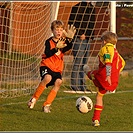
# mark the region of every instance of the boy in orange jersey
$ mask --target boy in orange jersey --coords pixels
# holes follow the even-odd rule
[[[63,22],[59,20],[56,20],[51,23],[51,30],[53,34],[53,36],[46,40],[45,45],[45,50],[43,56],[42,54],[42,59],[40,67],[40,71],[41,81],[36,89],[36,90],[31,99],[29,100],[28,105],[29,108],[32,109],[42,93],[46,87],[51,86],[53,86],[52,90],[49,93],[43,105],[43,111],[46,113],[50,113],[50,106],[54,100],[60,87],[62,83],[62,77],[61,75],[63,70],[63,66],[64,64],[63,59],[64,53],[72,48],[72,40],[75,34],[76,30],[74,26],[73,25],[69,26],[68,24],[68,28],[66,32],[64,29],[64,25]],[[65,38],[63,38],[63,37],[63,32],[65,36]]]
[[[92,121],[93,126],[100,126],[100,115],[103,109],[103,95],[108,91],[112,91],[116,90],[116,86],[117,88],[120,73],[123,69],[125,65],[125,61],[124,60],[119,54],[115,47],[115,46],[117,42],[117,36],[116,34],[109,31],[105,31],[102,35],[101,38],[103,45],[104,45],[99,52],[98,56],[99,58],[99,69],[97,70],[91,71],[89,70],[89,66],[85,65],[84,66],[84,71],[87,75],[89,79],[93,81],[94,85],[98,88],[98,92],[96,96],[96,102],[94,108],[94,112],[93,116]]]

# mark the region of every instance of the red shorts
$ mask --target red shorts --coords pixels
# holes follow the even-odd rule
[[[105,94],[108,90],[105,89],[95,77],[95,75],[97,72],[97,70],[93,70],[95,71],[89,71],[88,74],[88,78],[93,81],[94,84],[97,88],[98,86],[98,90],[101,94]]]

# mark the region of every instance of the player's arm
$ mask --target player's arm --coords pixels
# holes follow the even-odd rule
[[[73,44],[72,45],[72,41],[70,42],[66,39],[65,43],[68,45],[62,49],[63,54],[64,53],[69,50],[71,49]]]
[[[112,64],[111,66],[112,62],[112,60],[114,53],[113,55],[114,52],[114,48],[112,46],[110,47],[111,46],[107,47],[109,46],[103,48],[103,54],[104,52],[103,56],[105,64],[106,70],[106,80],[111,86],[111,76]]]
[[[63,48],[62,52],[64,53],[72,48],[72,43],[74,36],[76,32],[76,27],[73,25],[68,25],[67,27],[67,31],[65,30],[63,30],[63,32],[66,38],[65,43],[67,44],[66,47]]]
[[[63,30],[63,32],[66,38],[70,43],[74,37],[74,36],[76,32],[76,27],[73,25],[69,25],[68,23],[67,30]]]
[[[45,51],[44,52],[46,56],[46,58],[53,56],[57,51],[58,53],[58,49],[56,48],[51,49],[50,46],[50,42],[47,40],[46,39],[45,46]]]
[[[104,54],[104,58],[106,70],[106,77],[108,78],[106,78],[110,85],[111,83],[110,79],[111,75],[111,68],[112,70],[111,61],[111,54],[107,52],[107,53]]]
[[[110,64],[106,64],[106,80],[109,84],[110,86],[111,84],[111,72],[112,66]]]

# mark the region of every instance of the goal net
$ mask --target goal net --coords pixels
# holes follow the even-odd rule
[[[57,2],[0,2],[0,97],[4,98],[7,97],[14,97],[29,94],[31,94],[34,90],[40,81],[39,70],[41,55],[44,51],[44,43],[45,39],[51,36],[50,24],[55,18],[55,9],[57,5]]]
[[[58,19],[60,19],[64,22],[66,26],[69,24],[73,24],[76,28],[77,30],[75,36],[73,40],[73,48],[67,54],[66,52],[65,61],[65,68],[63,74],[64,83],[64,87],[67,88],[65,92],[76,93],[86,93],[95,92],[96,90],[93,84],[84,73],[83,70],[83,65],[87,64],[90,68],[91,69],[97,69],[98,65],[98,60],[97,56],[102,43],[101,44],[100,38],[102,33],[107,30],[110,30],[110,2],[62,2],[60,3],[61,7],[59,8]],[[80,40],[81,34],[85,34],[86,37],[86,41]]]
[[[16,97],[24,95],[32,94],[35,90],[40,81],[39,67],[40,65],[41,56],[44,51],[44,44],[45,40],[51,36],[51,32],[50,27],[51,22],[56,19],[59,19],[63,21],[66,28],[69,21],[70,14],[73,6],[74,6],[79,2],[40,2],[34,1],[36,2],[0,2],[0,98],[12,97]],[[86,58],[87,58],[87,63],[92,69],[96,68],[98,64],[97,55],[101,46],[100,37],[103,31],[109,30],[110,26],[110,2],[92,2],[92,6],[91,9],[95,11],[87,13],[91,17],[92,14],[95,20],[88,18],[90,22],[92,21],[93,25],[93,32],[95,33],[88,35],[94,39],[88,42],[90,47],[89,54]],[[63,75],[63,82],[62,86],[67,90],[71,90],[71,76],[74,57],[71,50],[65,53],[64,62],[65,60]],[[85,84],[86,88],[93,90],[93,85],[84,74]],[[81,15],[88,15],[85,12]],[[78,52],[82,52],[81,48]],[[79,65],[84,65],[80,63]],[[86,30],[86,28],[82,30]],[[77,79],[78,77],[74,78]]]

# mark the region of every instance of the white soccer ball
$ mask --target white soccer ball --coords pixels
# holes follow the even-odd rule
[[[83,96],[79,97],[76,101],[76,106],[77,110],[81,113],[87,113],[91,111],[93,107],[93,103],[91,99],[89,97],[85,96]]]

